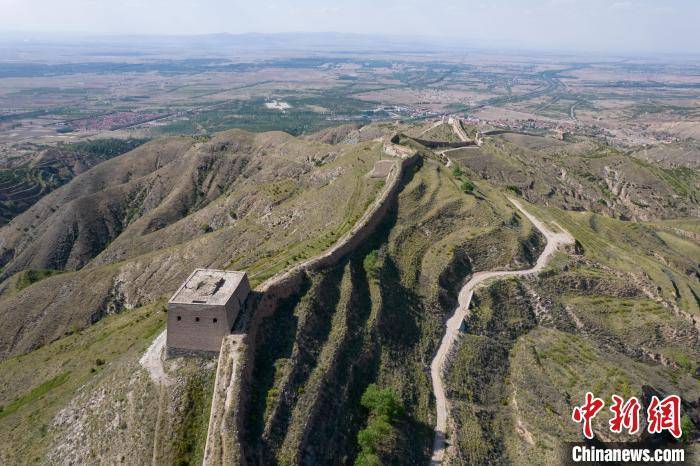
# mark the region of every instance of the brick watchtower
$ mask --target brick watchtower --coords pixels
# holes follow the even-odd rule
[[[239,312],[243,309],[250,289],[246,272],[205,269],[196,269],[170,299],[167,305],[168,312],[167,325],[167,346],[169,355],[173,355],[202,352],[218,354],[223,336],[230,334]]]

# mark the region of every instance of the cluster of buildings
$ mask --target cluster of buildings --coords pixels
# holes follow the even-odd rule
[[[388,119],[425,118],[434,117],[439,115],[439,113],[434,111],[423,108],[399,105],[381,105],[364,112],[367,117],[371,119],[383,120]]]
[[[154,113],[120,112],[116,112],[108,114],[73,120],[68,121],[63,123],[63,126],[72,128],[76,130],[109,131],[128,127],[143,123],[168,116],[168,114]]]
[[[508,119],[502,120],[502,119],[489,121],[491,125],[509,129],[526,131],[530,130],[541,131],[546,131],[557,130],[567,132],[573,132],[578,126],[572,122],[557,122],[545,120],[528,119],[526,120],[512,120]]]

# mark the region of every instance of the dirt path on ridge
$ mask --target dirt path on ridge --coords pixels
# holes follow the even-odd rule
[[[147,350],[139,360],[140,364],[148,371],[154,383],[167,385],[169,383],[169,379],[164,370],[163,363],[163,353],[166,341],[166,331],[164,330],[153,341]]]
[[[468,309],[475,288],[488,280],[501,277],[520,276],[537,273],[544,269],[558,248],[563,245],[574,244],[574,238],[557,224],[561,231],[557,233],[550,230],[545,224],[525,210],[517,200],[509,198],[509,201],[515,205],[545,237],[547,241],[545,248],[533,268],[514,271],[484,271],[473,274],[471,278],[461,289],[458,298],[458,305],[453,314],[446,322],[446,331],[439,348],[431,364],[431,377],[436,401],[437,417],[431,462],[431,466],[441,465],[447,446],[447,431],[449,410],[442,378],[442,374],[446,360],[455,341],[459,335],[463,320],[468,316]]]

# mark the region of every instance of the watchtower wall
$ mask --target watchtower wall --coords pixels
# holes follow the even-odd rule
[[[177,349],[219,353],[223,337],[230,334],[237,317],[245,304],[250,291],[248,279],[244,276],[239,285],[224,304],[215,304],[176,302],[172,299],[167,306],[168,311],[167,324],[167,346],[170,352]]]

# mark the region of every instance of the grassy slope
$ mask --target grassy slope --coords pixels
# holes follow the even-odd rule
[[[1,460],[5,464],[17,464],[25,460],[40,461],[54,434],[52,420],[59,410],[67,406],[76,394],[94,389],[113,374],[118,373],[140,356],[154,336],[163,328],[165,316],[160,303],[118,315],[110,316],[83,330],[44,346],[26,355],[16,356],[0,362],[0,402],[5,406],[0,413]],[[144,412],[144,418],[148,418],[149,412]]]
[[[561,440],[579,440],[581,435],[579,429],[570,419],[572,405],[581,403],[586,389],[592,390],[610,406],[610,394],[616,393],[622,396],[642,396],[642,385],[649,385],[665,393],[679,393],[688,398],[696,398],[700,392],[700,382],[687,376],[682,380],[677,380],[673,370],[659,365],[642,363],[625,355],[600,346],[590,339],[577,335],[548,328],[538,328],[517,341],[510,360],[511,371],[509,377],[512,387],[508,413],[510,428],[505,431],[505,448],[509,457],[514,464],[532,464],[533,458],[541,458],[541,463],[556,464],[559,460]],[[605,440],[621,440],[624,436],[614,436],[608,432],[607,423],[610,415],[606,408],[594,421],[594,431]],[[536,441],[531,444],[513,428],[517,418],[522,420],[522,425]]]
[[[461,192],[458,181],[443,167],[430,159],[410,177],[399,198],[398,208],[364,248],[334,269],[311,277],[303,294],[292,299],[264,323],[256,357],[249,443],[256,448],[253,455],[267,464],[295,464],[306,461],[345,463],[352,461],[357,450],[355,435],[364,425],[368,413],[358,405],[364,389],[371,382],[395,388],[408,411],[398,427],[398,434],[384,446],[381,456],[387,464],[421,463],[426,460],[432,436],[433,408],[429,381],[425,371],[441,333],[441,317],[454,306],[454,290],[472,266],[478,269],[511,266],[528,261],[521,243],[531,237],[528,226],[511,223],[512,211],[500,195],[487,191],[481,200]],[[335,446],[331,451],[324,446],[330,442]]]
[[[288,198],[282,197],[278,209],[291,215],[304,217],[303,223],[315,226],[314,230],[304,227],[268,232],[267,244],[263,243],[255,252],[243,251],[227,264],[227,268],[248,270],[253,284],[261,282],[293,263],[313,257],[329,247],[355,224],[376,197],[383,186],[383,182],[365,176],[377,160],[387,157],[381,149],[381,145],[376,143],[365,143],[353,148],[347,148],[344,155],[322,167],[327,173],[339,169],[344,170],[343,176],[333,181],[334,186],[331,190],[324,184],[297,191]],[[271,185],[261,187],[270,190],[273,194],[292,187]],[[250,222],[242,227],[251,227]],[[260,189],[260,185],[253,188]]]
[[[558,223],[571,232],[584,247],[586,257],[593,261],[622,272],[647,274],[644,278],[660,288],[659,292],[662,298],[675,303],[681,308],[696,316],[700,316],[700,306],[693,294],[700,296],[700,286],[695,275],[700,261],[700,244],[672,230],[668,231],[668,225],[678,225],[691,231],[697,228],[698,220],[686,219],[658,222],[625,222],[586,212],[570,212],[533,206],[533,210],[543,218],[547,218]]]
[[[452,142],[456,142],[460,141],[459,137],[455,134],[450,124],[444,123],[439,125],[420,135],[420,139],[429,140]]]
[[[578,440],[580,433],[570,421],[572,405],[580,402],[587,389],[607,399],[613,392],[641,397],[643,384],[667,393],[679,393],[686,400],[697,400],[700,388],[696,373],[700,358],[697,334],[689,319],[672,311],[672,305],[696,317],[699,311],[691,290],[699,291],[694,273],[700,254],[698,244],[669,230],[661,230],[651,223],[629,223],[594,214],[571,212],[536,206],[528,206],[538,217],[557,222],[573,234],[584,249],[584,255],[573,259],[561,254],[538,280],[511,280],[494,284],[476,294],[467,329],[451,367],[448,380],[458,425],[458,461],[473,464],[489,461],[531,465],[534,460],[557,465],[561,440]],[[681,220],[658,222],[661,227],[681,227],[692,232],[698,222]],[[605,437],[607,414],[602,416],[597,431]],[[651,299],[642,290],[646,287],[662,300]]]
[[[196,463],[201,456],[209,409],[213,371],[197,366],[174,369],[179,381],[168,395],[159,394],[138,364],[138,359],[153,338],[163,327],[164,316],[158,303],[105,318],[79,331],[74,326],[70,334],[25,355],[12,357],[0,363],[3,385],[0,391],[0,404],[5,406],[0,416],[0,437],[5,446],[21,444],[21,448],[3,449],[1,458],[6,463],[16,462],[17,458],[42,458],[47,451],[66,441],[72,427],[65,424],[52,426],[50,422],[61,409],[67,409],[83,422],[94,426],[89,430],[95,434],[83,443],[88,450],[74,448],[83,454],[92,448],[96,455],[120,454],[135,463],[145,462],[152,455],[157,412],[167,406],[180,411],[172,425],[160,423],[158,438],[166,440],[156,445],[156,454],[163,462],[174,463],[180,460]],[[380,182],[363,177],[382,155],[379,144],[368,143],[346,148],[342,156],[320,168],[324,171],[341,170],[343,176],[336,178],[330,187],[326,183],[300,190],[287,182],[288,192],[284,193],[279,181],[261,185],[257,188],[279,198],[272,215],[282,216],[301,207],[315,210],[307,216],[299,216],[290,229],[280,228],[265,234],[245,220],[229,231],[209,233],[164,250],[137,257],[139,261],[157,263],[159,256],[189,249],[197,250],[214,235],[258,235],[258,241],[240,259],[220,264],[224,266],[251,269],[251,282],[256,283],[288,266],[320,252],[348,230],[374,198],[381,187]],[[106,412],[128,415],[130,407],[118,403],[125,398],[144,408],[138,423],[117,429],[120,439],[107,441],[100,433],[107,431],[113,419],[94,412],[80,412],[74,404],[97,404]],[[111,277],[124,263],[103,265],[90,271],[91,280],[99,282],[101,276]],[[37,281],[29,287],[58,287],[50,282],[56,277]],[[120,387],[119,377],[134,381],[131,387]],[[106,400],[94,401],[101,389],[108,390]],[[145,443],[138,448],[128,440],[128,435]],[[63,273],[69,277],[88,272]],[[134,397],[133,387],[138,387],[139,396]],[[105,364],[96,366],[97,359],[105,360]]]
[[[508,134],[497,137],[487,137],[482,148],[468,148],[448,153],[450,158],[463,166],[503,187],[514,186],[531,202],[561,206],[571,210],[587,210],[602,213],[609,216],[645,219],[686,217],[697,215],[700,196],[697,183],[698,171],[687,168],[666,169],[645,162],[613,148],[584,138],[575,142],[565,142],[549,138],[516,134]]]

